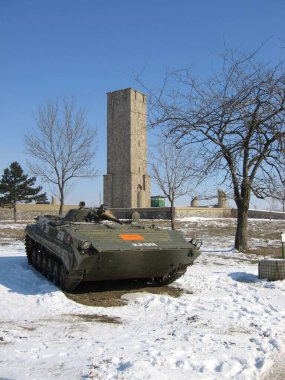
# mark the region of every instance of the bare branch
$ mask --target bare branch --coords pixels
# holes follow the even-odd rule
[[[151,176],[156,182],[164,195],[170,202],[172,213],[172,228],[175,229],[174,212],[174,204],[176,199],[189,193],[195,186],[198,182],[201,174],[194,162],[194,152],[189,149],[188,147],[178,148],[172,143],[170,143],[165,140],[161,140],[158,145],[158,148],[155,155],[152,156],[151,172]]]

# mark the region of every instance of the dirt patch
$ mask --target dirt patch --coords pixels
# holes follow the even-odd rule
[[[248,250],[247,254],[253,254],[259,256],[270,256],[273,258],[281,258],[282,253],[281,252],[281,248],[279,247],[258,247],[256,248],[252,248]]]
[[[108,316],[107,315],[89,314],[67,314],[67,316],[75,317],[85,322],[99,322],[103,323],[120,324],[122,323],[122,320],[120,318]]]
[[[174,297],[178,297],[183,294],[183,290],[168,286],[160,287],[156,287],[148,285],[144,282],[126,280],[124,281],[96,282],[92,283],[83,283],[77,288],[73,294],[66,293],[67,297],[75,302],[90,306],[105,307],[123,306],[128,302],[122,298],[123,295],[132,293],[145,292],[156,294],[165,294]]]

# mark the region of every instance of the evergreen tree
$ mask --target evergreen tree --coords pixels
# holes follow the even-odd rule
[[[17,203],[30,203],[34,201],[39,202],[44,202],[47,200],[46,193],[39,194],[43,187],[40,186],[34,187],[36,181],[36,177],[29,178],[24,173],[21,167],[18,162],[12,162],[9,168],[4,169],[4,173],[0,182],[0,194],[3,194],[0,197],[0,206],[3,207],[13,208],[14,212],[14,221],[17,222],[17,209],[16,207]]]

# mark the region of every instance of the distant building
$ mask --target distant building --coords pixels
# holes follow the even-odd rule
[[[146,96],[138,91],[130,88],[108,93],[107,96],[107,173],[104,177],[104,202],[113,208],[125,208],[150,207],[150,178],[147,172],[147,145],[146,122],[147,117]]]

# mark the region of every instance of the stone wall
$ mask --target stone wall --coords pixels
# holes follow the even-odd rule
[[[195,217],[216,218],[227,218],[232,217],[230,208],[220,208],[200,207],[176,207],[175,210],[175,214],[176,218]]]
[[[249,218],[260,219],[280,219],[284,220],[285,218],[285,212],[270,211],[256,210],[249,210]],[[237,210],[235,209],[231,209],[231,214],[233,218],[236,218],[237,216]]]
[[[129,219],[131,218],[131,214],[135,211],[139,212],[141,218],[144,219],[170,219],[171,215],[170,208],[168,207],[154,207],[152,208],[131,208],[127,209],[119,208],[111,208],[111,210],[116,217],[120,219]]]
[[[199,207],[175,207],[175,215],[176,219],[191,217],[218,218],[237,218],[237,210],[230,208],[221,208]],[[151,208],[123,209],[115,208],[111,209],[111,210],[117,218],[126,219],[130,218],[133,211],[138,211],[140,214],[142,219],[171,219],[171,212],[169,207],[153,207]],[[285,212],[274,212],[253,210],[249,210],[249,218],[264,219],[285,219]]]
[[[49,214],[52,215],[58,215],[59,209],[59,204],[17,204],[17,218],[19,221],[24,220],[29,220],[33,219],[39,215]],[[13,209],[5,208],[0,208],[0,220],[13,220],[14,216],[13,213]],[[64,214],[70,209],[74,208],[78,208],[78,205],[64,205]]]
[[[237,218],[237,210],[229,208],[190,207],[175,207],[175,214],[177,219],[181,218],[192,217],[219,218]],[[122,208],[112,208],[111,210],[115,216],[121,219],[130,219],[132,212],[137,211],[139,212],[142,219],[170,219],[171,216],[170,207],[151,207],[149,208],[130,208],[126,209]],[[51,204],[19,204],[17,207],[17,217],[19,221],[24,220],[31,220],[37,216],[46,214],[57,215],[59,210],[59,205]],[[254,210],[249,210],[249,218],[266,219],[285,219],[285,212],[274,212]],[[0,208],[0,220],[13,220],[13,209]],[[73,208],[78,208],[78,205],[64,205],[64,213]]]

